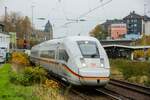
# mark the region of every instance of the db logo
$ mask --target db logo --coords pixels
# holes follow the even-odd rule
[[[95,63],[91,63],[92,68],[93,67],[96,67],[96,64]]]

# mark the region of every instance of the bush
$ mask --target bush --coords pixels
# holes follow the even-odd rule
[[[28,57],[25,53],[21,52],[13,52],[12,55],[12,63],[23,65],[29,65],[29,62]]]
[[[149,57],[150,57],[150,49],[148,49],[146,53],[146,56]]]
[[[133,52],[134,57],[135,59],[140,58],[145,56],[143,55],[145,55],[143,50],[137,50]]]
[[[12,83],[19,84],[26,86],[33,85],[33,84],[37,84],[45,82],[47,73],[43,68],[37,67],[32,68],[34,67],[26,67],[24,71],[19,73],[13,72],[11,72],[10,76],[10,80]]]
[[[110,60],[111,62],[111,66],[115,67],[121,72],[122,72],[123,75],[125,80],[129,80],[131,81],[135,80],[135,82],[140,83],[149,84],[150,86],[149,82],[150,84],[149,80],[150,82],[150,63],[148,62],[143,62],[131,61],[123,59],[117,59],[115,60]]]
[[[25,68],[25,70],[23,74],[26,76],[30,77],[30,78],[29,82],[30,81],[33,83],[37,83],[44,82],[46,79],[47,72],[42,68],[38,67],[33,67],[35,68],[30,67],[26,67],[28,68]]]
[[[29,77],[23,75],[25,74],[21,73],[12,72],[10,76],[10,81],[15,84],[20,84],[26,86],[32,85],[30,81],[29,83]]]

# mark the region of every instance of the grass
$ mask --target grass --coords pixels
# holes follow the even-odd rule
[[[11,72],[11,65],[9,64],[5,64],[0,67],[0,100],[67,100],[67,98],[62,95],[61,90],[58,84],[58,83],[55,82],[51,80],[46,80],[45,84],[36,84],[29,86],[18,85],[16,84],[11,83],[10,79],[10,75],[12,75]]]
[[[33,91],[35,87],[36,86],[29,86],[27,87],[19,85],[15,85],[11,83],[10,84],[9,77],[9,73],[11,69],[11,65],[9,64],[3,64],[5,65],[1,66],[0,71],[0,100],[37,100],[37,98],[38,97],[34,96]]]
[[[64,100],[64,95],[62,94],[62,90],[57,82],[54,81],[46,78],[47,74],[46,71],[42,68],[40,67],[30,66],[28,56],[23,53],[19,52],[15,52],[12,54],[12,58],[11,60],[12,64],[4,64],[1,66],[0,67],[0,100]],[[65,99],[66,100],[66,96]]]
[[[112,72],[112,76],[110,77],[115,78],[116,78],[116,76],[117,74],[122,76],[122,78],[131,82],[138,83],[145,85],[150,86],[150,62],[141,62],[133,61],[122,59],[111,59],[110,61]]]

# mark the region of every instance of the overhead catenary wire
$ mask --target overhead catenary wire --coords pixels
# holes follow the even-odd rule
[[[82,18],[86,16],[90,13],[100,8],[101,7],[105,6],[106,5],[112,1],[113,0],[110,0],[106,2],[99,5],[92,9],[91,9],[88,11],[82,14],[78,17],[78,19]]]
[[[62,11],[64,15],[66,21],[67,19],[68,21],[68,18],[66,12],[64,8],[61,4],[61,0],[58,0],[59,3]]]
[[[66,14],[65,10],[62,6],[61,4],[61,7],[62,11],[65,17],[65,19],[67,22],[62,25],[61,25],[55,28],[58,28],[56,29],[63,28],[67,28],[67,26],[74,23],[78,23],[80,20],[81,19],[89,14],[102,7],[103,7],[111,2],[112,0],[107,1],[103,3],[102,4],[103,0],[98,1],[101,3],[101,4],[93,8],[90,8],[89,11],[86,12],[82,14],[78,17],[75,19],[69,19]],[[61,3],[61,0],[58,0],[59,3]],[[89,20],[84,20],[87,21],[91,21]]]

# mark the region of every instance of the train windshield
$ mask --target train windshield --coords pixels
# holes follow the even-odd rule
[[[86,58],[99,58],[99,53],[96,43],[92,41],[79,41],[77,42],[83,57]]]

